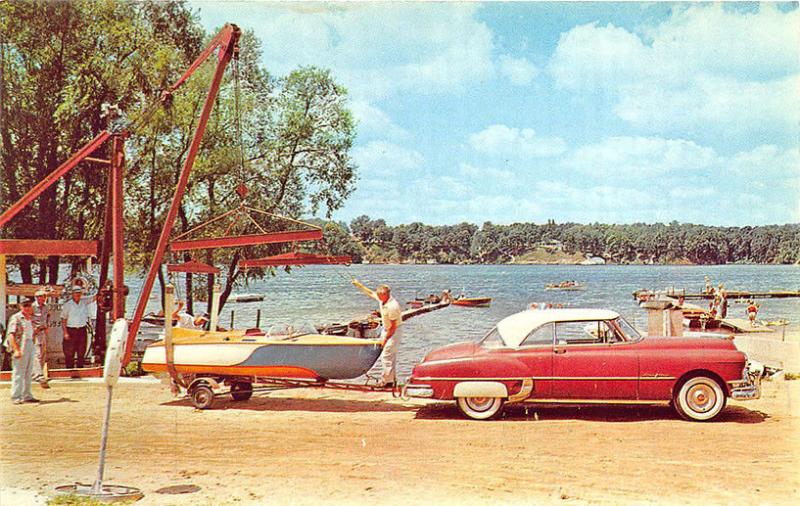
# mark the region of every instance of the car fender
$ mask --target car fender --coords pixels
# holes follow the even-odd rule
[[[508,397],[508,392],[506,387],[502,382],[488,381],[464,381],[456,384],[453,393],[453,397],[499,397],[504,398]]]

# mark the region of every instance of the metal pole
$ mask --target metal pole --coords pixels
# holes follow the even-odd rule
[[[107,384],[107,400],[104,418],[103,427],[99,457],[99,466],[97,478],[92,488],[92,495],[102,495],[102,483],[104,471],[104,465],[107,441],[111,407],[113,387]]]
[[[231,318],[230,329],[233,329],[234,327],[234,310],[231,310]]]
[[[123,365],[127,365],[130,360],[133,349],[133,344],[140,325],[157,272],[160,267],[181,201],[184,194],[193,165],[221,84],[225,68],[235,52],[240,34],[239,28],[232,25],[226,25],[222,32],[220,38],[211,45],[212,49],[203,54],[203,58],[208,57],[215,47],[219,46],[218,61],[201,114],[178,181],[156,248],[135,309],[129,333]],[[188,70],[180,82],[187,78],[189,74]]]
[[[256,322],[255,328],[260,328],[261,313],[261,309],[257,309]]]
[[[112,319],[115,321],[120,318],[124,318],[125,308],[124,279],[124,244],[123,235],[124,231],[123,210],[124,205],[123,182],[125,160],[124,155],[124,139],[122,135],[114,135],[112,147],[112,193],[113,211],[112,215],[113,233],[113,268],[114,282]]]

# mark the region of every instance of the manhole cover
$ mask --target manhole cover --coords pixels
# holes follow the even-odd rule
[[[73,485],[65,485],[56,487],[57,493],[61,494],[70,495],[87,496],[101,502],[110,502],[138,500],[142,498],[144,494],[137,488],[119,485],[103,484],[100,491],[96,494],[93,490],[93,486],[89,484],[76,483]]]
[[[198,492],[200,489],[200,487],[196,485],[191,484],[187,485],[177,485],[164,487],[157,490],[154,492],[161,494],[185,494]]]

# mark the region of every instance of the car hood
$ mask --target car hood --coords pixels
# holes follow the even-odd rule
[[[640,349],[646,348],[651,349],[704,349],[702,350],[714,349],[735,350],[736,347],[732,340],[715,337],[693,337],[689,338],[669,337],[645,337],[639,344]]]
[[[477,348],[479,347],[477,343],[471,342],[463,342],[440,347],[430,352],[423,360],[423,362],[428,362],[438,360],[443,360],[468,357],[474,355]]]

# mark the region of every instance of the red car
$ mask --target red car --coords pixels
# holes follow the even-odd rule
[[[717,338],[661,338],[643,337],[616,312],[596,309],[552,309],[548,310],[527,310],[507,317],[479,341],[454,344],[432,351],[414,369],[405,389],[407,396],[456,401],[458,408],[469,418],[484,420],[500,415],[505,403],[526,402],[573,403],[651,403],[670,402],[679,415],[688,420],[707,421],[716,417],[724,408],[728,397],[736,399],[757,399],[760,395],[760,379],[773,371],[747,359],[730,340]]]

